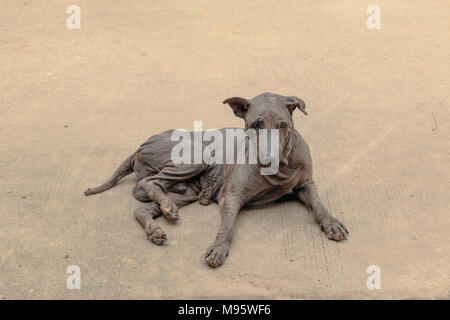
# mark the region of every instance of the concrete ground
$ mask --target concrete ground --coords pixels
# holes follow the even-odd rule
[[[411,1],[231,1],[86,1],[22,1],[0,0],[0,136],[0,295],[2,299],[52,299],[267,298],[284,299],[334,298],[355,299],[450,298],[450,214],[450,152],[450,68],[450,3],[445,0]],[[82,195],[84,188],[103,182],[138,145],[152,135],[169,128],[193,129],[194,120],[203,120],[204,129],[243,125],[221,101],[230,96],[252,97],[266,91],[304,98],[309,115],[294,114],[296,127],[310,144],[320,196],[330,211],[347,225],[351,237],[343,243],[329,242],[304,207],[295,201],[277,203],[258,209],[246,210],[239,216],[229,258],[220,269],[210,269],[201,257],[215,236],[221,219],[216,205],[205,207],[195,203],[181,210],[181,220],[174,225],[159,219],[170,241],[161,248],[149,242],[131,212],[140,205],[129,193],[136,182],[131,175],[109,191],[89,198]],[[66,29],[66,8],[74,3],[81,8],[81,30]],[[381,8],[381,30],[366,29],[366,8],[374,3]],[[76,264],[81,270],[81,290],[66,289],[67,266]],[[377,264],[381,272],[381,289],[369,290],[366,284],[368,266]]]

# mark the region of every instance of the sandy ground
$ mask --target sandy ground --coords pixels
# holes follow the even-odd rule
[[[2,299],[218,298],[351,298],[450,298],[449,191],[450,105],[450,3],[446,1],[376,1],[382,11],[382,30],[366,29],[366,9],[373,1],[116,1],[0,1],[0,136],[0,295]],[[161,248],[149,242],[131,212],[140,205],[130,194],[136,180],[130,175],[114,188],[100,195],[84,198],[82,190],[105,180],[128,155],[149,136],[169,128],[193,129],[193,120],[203,120],[204,129],[243,125],[221,101],[230,96],[252,97],[266,91],[304,98],[309,115],[294,114],[296,127],[310,144],[320,196],[333,215],[343,220],[351,233],[348,242],[337,243],[327,240],[304,207],[292,200],[242,212],[238,219],[230,256],[220,269],[210,269],[201,257],[215,236],[221,219],[216,205],[205,207],[195,203],[181,210],[181,219],[175,226],[159,219],[170,240]],[[66,267],[77,264],[81,269],[81,290],[66,289]],[[73,3],[81,7],[81,30],[66,29],[67,7]],[[381,290],[368,290],[366,268],[375,264],[381,269]]]

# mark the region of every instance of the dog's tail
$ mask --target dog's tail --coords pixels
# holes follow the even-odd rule
[[[133,172],[133,167],[135,159],[136,153],[134,153],[126,159],[119,167],[112,176],[111,178],[101,185],[96,187],[89,188],[83,192],[86,196],[94,194],[100,193],[111,188],[119,182],[123,178]]]

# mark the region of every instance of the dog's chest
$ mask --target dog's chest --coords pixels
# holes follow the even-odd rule
[[[249,204],[253,204],[255,205],[267,203],[274,201],[280,198],[288,193],[297,185],[299,180],[301,180],[303,176],[303,172],[302,167],[292,168],[287,167],[285,168],[280,168],[280,170],[277,174],[273,175],[261,176],[266,186],[262,191],[251,200]]]

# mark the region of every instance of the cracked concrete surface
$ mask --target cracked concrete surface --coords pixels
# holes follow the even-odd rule
[[[76,1],[81,10],[81,30],[66,29],[68,1],[0,1],[0,29],[0,137],[0,295],[2,299],[218,298],[351,298],[449,298],[450,150],[449,107],[450,5],[448,0],[377,2],[382,12],[382,30],[373,31],[366,29],[366,9],[372,1],[179,1]],[[205,128],[216,128],[243,125],[221,101],[230,96],[252,97],[266,90],[304,98],[309,115],[294,114],[295,125],[310,145],[319,193],[329,210],[343,221],[351,233],[348,241],[341,243],[329,242],[303,206],[293,200],[244,211],[238,218],[230,256],[220,269],[209,269],[201,256],[214,238],[220,221],[218,207],[194,204],[181,209],[181,220],[174,224],[159,219],[170,240],[161,248],[150,243],[131,212],[140,204],[130,195],[135,179],[130,175],[110,191],[91,197],[83,197],[83,189],[104,181],[129,154],[149,136],[169,128],[193,129],[193,120],[202,120]],[[67,290],[65,269],[71,264],[81,267],[82,290]],[[378,265],[381,270],[381,290],[369,290],[366,286],[368,265]]]

